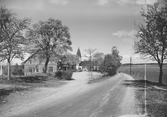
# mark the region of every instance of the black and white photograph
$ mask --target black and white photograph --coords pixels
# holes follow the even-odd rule
[[[167,117],[167,0],[0,0],[0,117]]]

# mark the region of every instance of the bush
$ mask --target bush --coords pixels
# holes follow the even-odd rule
[[[72,70],[68,70],[66,71],[58,71],[55,73],[55,77],[59,77],[57,78],[59,79],[72,80],[73,71]]]
[[[12,81],[21,82],[35,83],[38,82],[46,81],[47,77],[48,76],[40,75],[35,75],[31,76],[26,76],[12,77],[11,79]]]
[[[104,59],[100,66],[100,70],[102,73],[106,73],[110,76],[112,76],[116,74],[117,73],[117,69],[118,69],[120,65],[120,61],[119,57],[116,57],[112,54],[109,54],[105,55]]]
[[[72,80],[72,78],[73,72],[70,70],[66,70],[68,71],[63,71],[62,77],[64,78],[62,79],[68,80]]]
[[[62,71],[59,71],[55,72],[55,77],[58,77],[58,79],[63,79],[62,76]]]
[[[77,71],[79,72],[82,72],[82,69],[80,68],[79,67]]]
[[[15,75],[24,75],[24,66],[16,64],[15,66],[12,66],[12,74]]]
[[[113,65],[111,68],[110,66],[107,70],[108,75],[111,76],[115,75],[117,71],[117,70]]]

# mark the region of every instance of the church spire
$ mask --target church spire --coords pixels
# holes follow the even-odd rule
[[[77,54],[75,55],[79,55],[77,56],[81,58],[81,55],[80,48],[78,46]]]

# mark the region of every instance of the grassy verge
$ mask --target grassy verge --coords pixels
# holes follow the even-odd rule
[[[96,79],[90,79],[88,83],[89,84],[97,83],[108,79],[111,77],[108,76],[104,76],[100,77]]]
[[[28,87],[22,86],[7,86],[9,87],[1,88],[0,91],[0,105],[2,105],[6,103],[7,101],[6,97],[9,95],[11,94],[9,93],[12,93],[24,91],[28,91],[30,89]]]
[[[167,86],[165,85],[160,85],[160,84],[148,81],[146,81],[146,86],[145,88],[145,84],[144,86],[145,81],[141,80],[136,80],[132,81],[125,81],[124,85],[128,87],[131,87],[135,89],[135,97],[137,104],[136,102],[136,106],[140,108],[140,113],[143,114],[144,114],[145,103],[145,99],[146,99],[147,105],[146,104],[147,112],[151,117],[167,117]],[[146,96],[145,98],[144,92],[146,89]],[[157,87],[159,88],[156,88]]]
[[[22,93],[21,92],[34,90],[35,88],[46,87],[59,87],[66,84],[66,82],[63,82],[59,80],[60,79],[54,77],[53,75],[41,74],[37,74],[33,76],[26,76],[26,77],[31,79],[27,81],[24,81],[26,80],[21,81],[14,77],[13,77],[9,82],[6,78],[1,76],[0,81],[0,105],[2,105],[6,103],[7,101],[7,96],[11,94],[12,93],[18,92]],[[37,76],[45,76],[46,78],[45,80],[41,79],[40,79],[37,81],[32,79],[36,77],[37,79]]]
[[[106,80],[112,77],[115,76],[114,74],[113,76],[108,76],[107,74],[99,74],[99,75],[95,75],[96,76],[92,75],[92,78],[90,78],[89,82],[88,82],[88,84],[98,83],[98,82],[102,82],[102,81]],[[117,75],[117,74],[116,75]]]
[[[149,114],[155,117],[167,117],[167,91],[160,90],[153,88],[149,88],[151,89],[147,89],[147,109],[148,113],[151,113]]]
[[[0,78],[0,84],[12,85],[19,86],[26,86],[34,88],[39,87],[55,87],[60,86],[58,85],[63,83],[57,78],[53,76],[55,75],[49,74],[44,74],[40,73],[42,74],[37,74],[26,76],[14,76],[10,79],[12,80],[7,80],[5,76],[2,77],[1,75],[2,78]]]

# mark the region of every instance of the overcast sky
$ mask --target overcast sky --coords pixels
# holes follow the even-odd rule
[[[86,55],[85,49],[92,48],[96,48],[98,52],[102,52],[106,54],[111,52],[111,48],[116,45],[121,55],[124,57],[122,61],[124,63],[129,62],[129,56],[137,56],[133,54],[133,46],[135,38],[134,36],[134,32],[137,28],[136,24],[142,23],[144,21],[140,15],[141,8],[144,7],[145,0],[0,0],[0,5],[4,5],[8,8],[14,10],[12,11],[18,14],[16,15],[20,18],[28,17],[32,19],[32,23],[36,23],[40,20],[45,21],[49,18],[53,18],[61,20],[63,24],[69,27],[71,36],[73,52],[76,54],[78,46],[80,48],[82,56]],[[146,0],[147,4],[152,4],[158,0]],[[135,58],[134,63],[140,62],[142,61]]]

